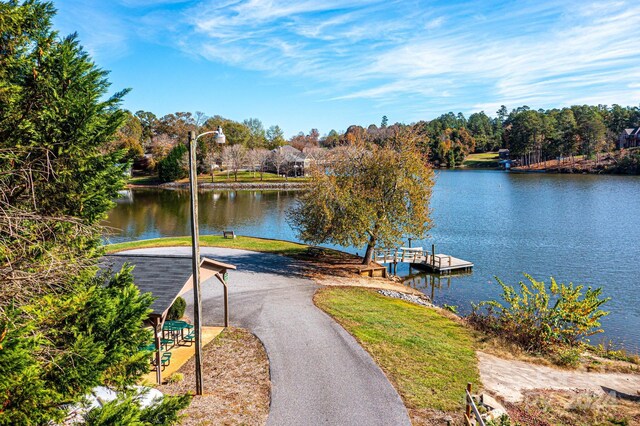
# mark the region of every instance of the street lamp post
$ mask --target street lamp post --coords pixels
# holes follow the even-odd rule
[[[196,157],[196,143],[199,138],[206,135],[213,134],[217,144],[224,144],[226,140],[220,125],[217,130],[203,133],[197,136],[193,130],[188,133],[188,142],[190,154],[189,159],[189,178],[191,201],[191,223],[192,245],[192,265],[193,283],[194,301],[195,363],[196,395],[202,395],[203,391],[202,364],[201,354],[202,344],[201,339],[202,335],[201,320],[201,294],[200,271],[200,259],[199,238],[198,215],[197,182]]]

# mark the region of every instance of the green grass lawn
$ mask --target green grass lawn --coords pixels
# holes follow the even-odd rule
[[[218,183],[232,183],[236,182],[247,183],[274,183],[297,182],[306,182],[311,181],[309,177],[294,177],[285,178],[274,173],[263,173],[261,180],[260,173],[256,173],[245,171],[238,172],[237,181],[236,181],[232,172],[230,172],[228,177],[226,171],[219,171],[214,173],[214,178],[213,182]],[[157,185],[163,183],[155,176],[137,176],[128,179],[127,183],[133,185]],[[211,183],[211,174],[202,174],[198,176],[198,183]],[[184,183],[188,183],[188,177],[176,182]]]
[[[163,183],[156,177],[158,176],[135,176],[135,177],[128,178],[127,183],[133,185],[157,185],[161,183]]]
[[[362,346],[369,352],[393,383],[409,409],[425,410],[458,411],[463,410],[466,383],[471,382],[477,388],[479,376],[473,338],[470,331],[462,325],[432,309],[395,299],[385,297],[374,291],[358,288],[329,287],[319,290],[314,299],[316,305],[328,313],[359,341]]]
[[[238,236],[234,239],[226,239],[221,236],[200,236],[200,246],[222,247],[239,249],[288,255],[296,255],[306,252],[308,246],[288,241],[264,239],[253,237]],[[184,237],[171,237],[155,239],[142,240],[113,244],[105,246],[106,253],[112,253],[131,249],[157,247],[182,246],[191,246],[191,237],[186,236]]]
[[[237,182],[250,183],[257,183],[261,182],[270,183],[299,182],[305,182],[311,179],[307,177],[295,177],[297,178],[290,177],[286,179],[273,173],[263,173],[261,181],[260,173],[256,172],[254,177],[254,172],[240,171],[237,177]],[[232,171],[227,178],[227,171],[214,172],[214,182],[221,183],[232,183],[236,182]],[[201,183],[211,183],[211,175],[202,174],[198,176],[198,181]],[[188,178],[180,182],[188,182]]]
[[[489,152],[483,153],[471,154],[467,156],[463,162],[463,166],[469,168],[497,168],[499,165],[499,156],[497,152]]]

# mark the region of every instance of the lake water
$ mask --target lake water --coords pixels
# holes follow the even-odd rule
[[[500,292],[493,275],[509,283],[517,283],[525,272],[537,279],[547,281],[551,275],[559,281],[604,287],[604,294],[613,299],[604,306],[612,313],[602,320],[606,334],[592,338],[593,343],[608,339],[637,351],[640,343],[640,178],[621,176],[514,174],[492,171],[442,171],[438,173],[432,200],[434,225],[429,240],[413,242],[413,246],[430,247],[435,242],[437,252],[449,254],[475,263],[473,274],[433,280],[425,275],[415,277],[408,282],[434,298],[436,303],[456,305],[462,314],[469,311],[470,303],[497,297]],[[220,234],[223,229],[231,229],[239,234],[290,240],[298,240],[286,221],[286,212],[300,193],[280,191],[201,191],[200,196],[200,229],[202,234]],[[190,234],[188,191],[141,189],[127,192],[110,213],[107,224],[115,229],[110,242]],[[363,253],[363,248],[345,248],[346,251]],[[405,267],[399,273],[405,275],[414,272]]]

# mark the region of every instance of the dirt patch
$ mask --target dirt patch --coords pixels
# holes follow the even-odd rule
[[[270,388],[269,365],[265,350],[260,340],[247,330],[236,328],[228,328],[219,336],[203,348],[204,395],[195,397],[188,408],[183,412],[185,416],[180,424],[187,426],[198,425],[235,425],[240,424],[265,425],[269,411],[270,397]],[[174,395],[195,391],[194,359],[193,358],[177,371],[184,375],[184,379],[178,382],[164,384],[157,387],[161,392]]]
[[[304,274],[315,281],[318,284],[324,286],[342,286],[359,287],[389,290],[418,295],[425,295],[422,292],[387,278],[380,278],[362,277],[355,273],[358,267],[362,266],[362,260],[360,257],[347,253],[330,250],[326,250],[319,255],[315,256],[305,254],[294,257],[305,262],[305,269]]]
[[[538,426],[555,425],[588,426],[595,425],[640,425],[640,403],[622,398],[593,392],[575,391],[559,391],[537,390],[524,392],[522,401],[517,404],[507,403],[506,406],[512,419],[523,425],[534,425]]]
[[[613,391],[618,394],[623,395],[637,396],[640,391],[640,375],[636,374],[610,373],[598,373],[592,372],[563,370],[547,366],[533,364],[521,361],[504,359],[482,352],[477,352],[481,379],[485,389],[506,401],[514,403],[522,400],[525,392],[539,389],[558,390],[583,390],[601,395],[606,395]]]
[[[353,276],[357,267],[362,266],[360,257],[344,252],[334,250],[319,248],[310,248],[307,252],[291,256],[297,259],[304,261],[305,274],[312,276],[315,274],[324,274],[334,276],[340,276],[344,277]]]
[[[422,409],[414,408],[407,408],[413,426],[431,426],[454,425],[465,425],[463,411],[453,412],[447,412],[423,408]]]
[[[390,290],[399,292],[424,296],[424,293],[399,283],[394,282],[387,279],[379,278],[359,277],[354,274],[348,277],[340,277],[322,274],[318,274],[312,277],[312,278],[317,284],[325,286],[340,286],[359,287],[377,289]]]

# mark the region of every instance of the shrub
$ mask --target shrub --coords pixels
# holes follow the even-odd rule
[[[604,358],[614,360],[627,362],[635,364],[640,364],[640,356],[626,351],[624,348],[616,348],[611,341],[606,341],[599,344],[593,348],[596,355]]]
[[[512,420],[505,414],[502,415],[502,416],[497,419],[490,420],[486,422],[486,426],[518,426],[521,424],[517,422],[512,422]]]
[[[564,349],[559,349],[556,354],[555,358],[555,362],[557,365],[576,368],[580,363],[580,356],[582,351],[578,348],[566,348]]]
[[[170,308],[167,315],[167,319],[172,320],[178,320],[183,317],[186,307],[186,301],[182,297],[178,297],[174,302]]]
[[[183,159],[188,150],[184,144],[178,144],[173,148],[165,158],[158,162],[157,166],[159,179],[164,182],[172,182],[183,178],[187,176],[187,171],[184,166]]]
[[[167,380],[168,383],[176,383],[180,382],[184,380],[184,375],[181,373],[177,373],[172,374]]]
[[[519,283],[520,292],[496,278],[503,291],[501,297],[504,302],[486,301],[473,306],[473,311],[468,317],[470,324],[483,331],[497,335],[515,343],[526,351],[538,353],[552,353],[556,349],[576,346],[589,336],[602,332],[599,320],[609,313],[599,309],[609,298],[601,298],[602,289],[589,287],[583,292],[583,286],[559,284],[552,278],[548,289],[544,282],[540,282],[525,274],[530,284]]]
[[[640,152],[636,151],[632,151],[622,150],[616,155],[617,163],[612,170],[617,173],[630,174],[640,174]]]
[[[443,309],[444,309],[453,313],[454,314],[458,314],[458,309],[457,305],[453,305],[443,304]]]
[[[137,398],[131,395],[108,402],[102,406],[91,410],[84,416],[84,424],[87,426],[107,426],[116,424],[121,425],[173,425],[178,423],[181,415],[177,414],[191,403],[192,395],[173,396],[166,395],[160,400],[145,408],[141,409]]]

